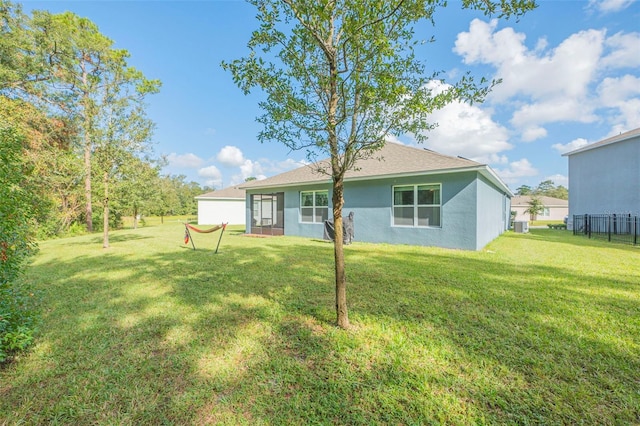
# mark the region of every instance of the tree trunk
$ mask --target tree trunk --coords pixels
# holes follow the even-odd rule
[[[103,224],[103,248],[109,248],[109,200],[108,195],[109,197],[108,190],[108,174],[106,171],[103,178],[104,184],[104,201]]]
[[[329,83],[328,92],[329,96],[328,109],[328,144],[331,155],[331,160],[333,183],[333,215],[335,231],[334,246],[335,279],[336,289],[336,303],[337,325],[344,329],[349,328],[349,323],[346,296],[346,280],[343,239],[343,227],[342,210],[344,203],[343,190],[344,186],[344,164],[341,160],[337,131],[338,121],[336,117],[340,95],[338,89],[338,67],[336,51],[333,45],[334,29],[334,19],[333,15],[330,22],[329,34],[323,47],[327,59],[329,70]]]
[[[134,207],[133,214],[133,229],[137,229],[138,225],[138,211],[137,207]]]
[[[336,305],[337,325],[344,329],[349,328],[349,324],[346,295],[346,278],[344,254],[343,233],[343,224],[342,211],[344,203],[343,192],[343,183],[341,180],[334,182],[332,199],[333,203],[333,214],[335,231],[334,248],[336,296]]]
[[[84,144],[85,185],[85,190],[86,210],[85,208],[87,232],[93,232],[92,217],[92,193],[91,182],[92,178],[91,163],[91,130],[90,117],[92,113],[89,96],[88,92],[84,91],[83,96]],[[88,76],[83,64],[81,65],[83,70],[82,77],[83,86],[86,90],[88,83]]]
[[[85,208],[87,232],[93,232],[92,219],[92,199],[91,176],[91,147],[89,139],[89,135],[85,132],[84,160],[85,166],[85,190],[86,210]]]

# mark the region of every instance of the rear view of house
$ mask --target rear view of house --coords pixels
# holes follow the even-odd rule
[[[389,142],[371,158],[359,161],[345,176],[343,217],[354,212],[354,241],[433,246],[473,250],[480,249],[507,229],[510,211],[511,191],[488,166],[464,158],[447,156],[423,149],[419,149]],[[313,165],[305,166],[264,180],[248,182],[239,187],[247,191],[246,233],[277,235],[290,235],[318,238],[323,238],[324,221],[332,217],[332,185],[329,177],[330,163],[325,160]]]

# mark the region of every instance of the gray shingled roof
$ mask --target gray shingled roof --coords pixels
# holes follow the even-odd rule
[[[636,128],[627,132],[622,133],[618,135],[593,143],[572,151],[562,154],[563,156],[567,156],[593,149],[603,146],[624,141],[636,137],[640,136],[640,128]]]
[[[568,200],[565,200],[552,197],[544,196],[538,196],[540,200],[545,207],[568,207]],[[528,206],[532,196],[516,196],[512,198],[511,204],[513,207],[518,206]]]
[[[374,154],[372,158],[361,160],[356,164],[356,170],[349,170],[345,176],[345,181],[408,175],[426,174],[440,172],[462,171],[472,169],[480,171],[484,170],[490,179],[510,193],[509,189],[505,185],[488,166],[460,157],[454,157],[441,154],[428,150],[416,148],[389,142],[379,151]],[[330,182],[329,174],[317,172],[318,169],[330,171],[330,164],[328,160],[324,160],[317,163],[305,166],[263,180],[247,182],[239,186],[245,189],[253,189],[271,187],[280,187],[314,183]]]
[[[195,199],[245,199],[246,194],[244,189],[240,189],[238,185],[232,186],[219,190],[212,191],[195,197]]]

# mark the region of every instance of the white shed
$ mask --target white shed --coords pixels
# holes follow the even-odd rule
[[[203,194],[195,197],[198,203],[198,225],[215,225],[223,223],[227,223],[231,225],[245,225],[246,205],[245,189],[238,189],[238,186],[227,187],[227,188]]]

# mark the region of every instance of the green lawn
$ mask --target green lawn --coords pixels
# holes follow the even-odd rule
[[[102,250],[100,234],[44,242],[25,279],[41,302],[42,320],[34,347],[0,370],[0,424],[260,424],[283,425],[306,424],[640,424],[640,248],[595,241],[557,230],[535,229],[529,234],[506,234],[479,252],[356,243],[346,248],[351,331],[334,328],[333,247],[324,241],[289,237],[251,238],[227,229],[218,255],[213,254],[219,234],[193,234],[198,251],[184,248],[182,224],[166,224],[112,233],[110,249]]]

